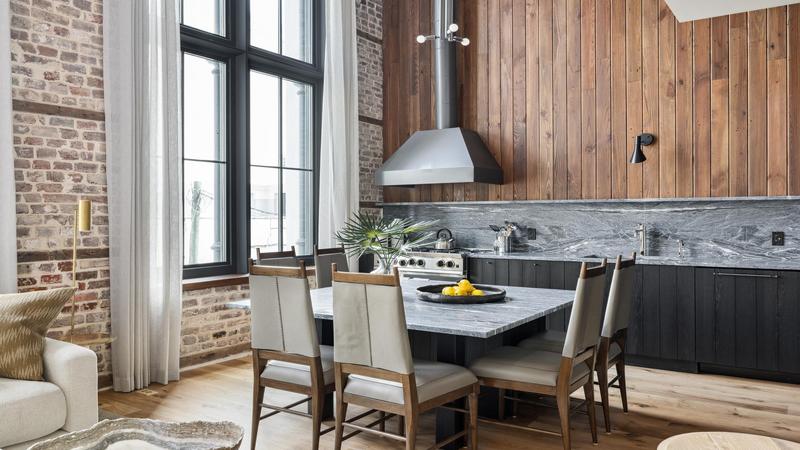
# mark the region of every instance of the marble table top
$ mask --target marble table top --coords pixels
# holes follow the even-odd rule
[[[436,333],[483,338],[488,338],[566,308],[571,305],[574,299],[574,291],[565,290],[498,286],[507,291],[507,297],[504,302],[481,304],[444,304],[424,302],[418,299],[416,293],[416,287],[437,282],[425,280],[403,279],[401,283],[405,306],[407,329]],[[333,320],[332,299],[332,287],[310,290],[315,318]]]

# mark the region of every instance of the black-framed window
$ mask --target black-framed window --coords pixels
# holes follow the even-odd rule
[[[267,251],[289,250],[293,245],[299,255],[309,255],[316,240],[319,136],[323,70],[321,54],[323,38],[322,0],[181,0],[183,66],[184,278],[247,272],[247,261],[257,247]]]

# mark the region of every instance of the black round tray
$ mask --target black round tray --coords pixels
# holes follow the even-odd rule
[[[492,286],[482,285],[472,285],[477,289],[483,290],[485,295],[481,296],[446,296],[441,293],[442,289],[449,286],[455,286],[454,282],[449,284],[442,284],[428,285],[417,288],[417,295],[420,300],[437,303],[454,304],[474,304],[489,303],[503,301],[507,293],[503,290]]]

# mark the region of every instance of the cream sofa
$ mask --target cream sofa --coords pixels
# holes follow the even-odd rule
[[[98,420],[97,358],[94,352],[86,348],[65,342],[50,339],[46,339],[44,350],[44,381],[25,381],[0,378],[0,448],[9,449],[26,448],[34,443],[66,432],[84,429],[94,425]]]

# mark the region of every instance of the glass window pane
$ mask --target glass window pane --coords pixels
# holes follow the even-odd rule
[[[250,224],[251,240],[250,238],[252,258],[255,258],[255,248],[260,248],[264,251],[279,251],[280,211],[279,169],[255,167],[251,167],[250,174],[251,197]]]
[[[312,62],[312,24],[313,22],[311,0],[283,0],[281,13],[282,21],[282,54],[286,56],[310,63]]]
[[[183,138],[184,158],[218,161],[225,161],[225,63],[185,53],[184,58],[184,80],[183,111],[184,129]]]
[[[220,35],[225,35],[225,0],[181,0],[181,22],[186,25],[208,32]]]
[[[283,124],[282,128],[283,136],[283,165],[286,167],[312,169],[312,136],[312,116],[313,106],[312,87],[307,84],[284,79],[283,84],[282,113]]]
[[[306,62],[312,63],[313,53],[312,41],[313,37],[313,9],[311,0],[250,0],[250,45],[269,51]]]
[[[291,246],[295,246],[297,254],[302,255],[312,254],[313,242],[313,198],[312,194],[313,188],[312,171],[284,170],[283,175],[284,214],[283,233],[283,250],[289,250]]]
[[[225,191],[226,187],[225,172],[226,165],[224,163],[184,161],[184,265],[225,262],[227,258],[225,221],[226,213]]]
[[[280,129],[280,78],[251,70],[250,77],[250,161],[252,165],[279,166]]]
[[[280,53],[280,0],[251,0],[249,5],[250,9],[250,45],[275,53]]]

